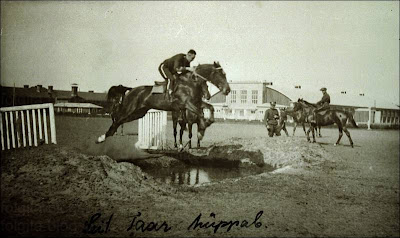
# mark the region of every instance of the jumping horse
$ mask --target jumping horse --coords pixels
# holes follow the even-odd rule
[[[226,74],[218,62],[214,62],[214,64],[206,64],[198,65],[195,70],[184,75],[178,78],[176,84],[174,91],[174,99],[172,102],[165,97],[165,92],[156,94],[152,92],[153,86],[141,86],[133,88],[126,94],[119,109],[115,114],[115,119],[107,132],[96,139],[96,143],[100,143],[105,141],[107,137],[114,135],[119,126],[125,123],[133,121],[143,117],[149,109],[155,109],[167,111],[173,111],[188,110],[196,114],[202,120],[204,120],[201,108],[201,93],[198,93],[198,89],[197,84],[203,83],[198,79],[201,79],[209,82],[216,86],[224,95],[228,95],[230,91],[230,88],[226,78]]]
[[[340,143],[344,131],[349,139],[351,147],[354,147],[353,144],[350,133],[347,128],[347,122],[350,122],[354,127],[358,127],[351,113],[342,110],[336,109],[330,109],[321,111],[317,113],[315,119],[316,123],[311,122],[314,116],[314,111],[317,107],[317,105],[308,102],[302,99],[298,99],[298,103],[295,106],[293,110],[297,111],[301,110],[305,115],[307,121],[309,122],[310,126],[309,130],[307,132],[307,141],[311,143],[309,135],[310,130],[312,131],[313,139],[313,143],[317,142],[315,139],[314,128],[319,125],[324,126],[335,124],[338,126],[339,132],[339,136],[337,142],[334,144],[335,146]]]

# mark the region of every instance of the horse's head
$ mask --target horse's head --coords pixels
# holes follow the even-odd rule
[[[298,102],[294,102],[293,105],[294,105],[293,110],[294,111],[302,110],[302,108],[303,108],[301,103],[302,101],[302,99],[298,99]]]
[[[226,78],[226,74],[219,63],[218,62],[214,62],[214,64],[208,64],[200,65],[196,67],[195,74],[199,75],[205,78],[217,87],[224,95],[228,95],[229,94],[231,90]]]

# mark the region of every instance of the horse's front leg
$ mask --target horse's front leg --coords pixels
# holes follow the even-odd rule
[[[173,127],[174,141],[174,148],[177,148],[177,138],[176,140],[177,132],[177,121],[173,120]]]
[[[312,128],[311,124],[310,127],[306,133],[307,141],[310,142],[311,142],[309,134]],[[303,123],[303,125],[304,125],[304,124]]]
[[[315,131],[314,131],[316,126],[311,124],[310,122],[310,125],[312,128],[313,144],[314,143],[316,142],[315,135]]]
[[[186,125],[186,123],[182,122],[180,124],[180,141],[179,139],[180,146],[179,144],[180,149],[183,149],[183,141],[182,143],[183,139],[183,136]]]
[[[189,143],[188,141],[189,145],[189,149],[193,148],[192,147],[191,145],[192,133],[192,129],[193,123],[188,123],[189,137]]]
[[[307,134],[305,126],[305,123],[302,123],[303,130],[305,134]],[[310,125],[311,127],[311,124]]]

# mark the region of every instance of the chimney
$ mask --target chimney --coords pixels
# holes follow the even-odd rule
[[[36,88],[36,92],[40,93],[41,89],[42,89],[42,85],[37,85]]]
[[[22,87],[26,88],[29,88],[29,85],[25,85]]]
[[[54,86],[50,85],[48,87],[48,93],[53,93],[53,87]]]
[[[72,97],[78,96],[78,85],[74,83],[74,84],[71,85],[72,89],[71,94]]]

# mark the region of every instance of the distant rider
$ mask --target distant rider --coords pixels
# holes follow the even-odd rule
[[[272,107],[267,110],[266,110],[264,118],[264,123],[266,123],[266,125],[268,132],[269,137],[273,137],[274,133],[275,134],[278,136],[280,136],[280,132],[278,122],[279,117],[279,113],[277,109],[275,108],[276,104],[276,102],[271,102],[270,104],[271,106]]]
[[[321,100],[316,103],[317,105],[317,109],[314,110],[313,119],[311,121],[312,123],[316,123],[316,114],[321,111],[330,109],[329,108],[330,102],[330,96],[327,92],[327,88],[324,87],[319,90],[323,92],[322,93],[323,95]]]
[[[171,101],[172,99],[172,93],[174,89],[175,85],[175,80],[180,76],[178,75],[189,71],[194,71],[192,70],[194,69],[190,68],[190,63],[194,60],[196,56],[196,52],[192,49],[190,50],[189,50],[187,54],[178,54],[170,58],[163,61],[158,68],[161,75],[166,81],[167,85],[168,83],[168,78],[169,80],[168,92],[167,94]]]

